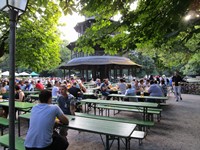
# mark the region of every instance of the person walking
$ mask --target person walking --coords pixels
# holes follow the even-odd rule
[[[181,93],[181,86],[180,82],[182,81],[182,77],[176,72],[174,72],[174,76],[172,78],[172,83],[173,89],[176,99],[177,102],[180,100],[178,99],[182,100]]]

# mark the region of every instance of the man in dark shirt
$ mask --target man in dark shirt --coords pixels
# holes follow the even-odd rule
[[[73,95],[73,96],[77,98],[80,97],[81,97],[81,93],[82,93],[80,89],[81,88],[75,87],[78,85],[76,84],[78,83],[74,82],[71,88],[68,89],[68,92]]]
[[[173,77],[172,78],[172,84],[174,91],[174,92],[176,99],[177,102],[180,100],[178,99],[182,100],[181,93],[181,87],[180,83],[182,80],[181,76],[177,74],[179,73],[175,72]]]

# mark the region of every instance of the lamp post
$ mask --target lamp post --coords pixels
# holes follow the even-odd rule
[[[9,72],[9,150],[15,150],[15,108],[15,45],[16,41],[15,37],[16,33],[16,23],[17,17],[26,11],[28,0],[0,0],[0,11],[8,12],[9,14],[10,22],[9,47],[9,67],[10,65]]]

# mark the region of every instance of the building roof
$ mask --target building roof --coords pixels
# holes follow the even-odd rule
[[[62,64],[59,68],[61,69],[68,68],[75,66],[89,65],[93,66],[98,65],[115,65],[132,66],[141,67],[141,65],[137,64],[129,59],[125,57],[113,56],[86,56],[88,57],[83,57],[75,58],[66,63]]]

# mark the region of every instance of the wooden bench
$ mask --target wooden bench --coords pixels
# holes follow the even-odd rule
[[[15,149],[18,150],[25,150],[24,143],[24,139],[23,139],[19,137],[15,137]],[[2,136],[0,136],[0,145],[1,145],[5,148],[3,149],[8,148],[9,148],[9,136],[10,135],[6,134]]]
[[[139,120],[137,119],[121,118],[112,117],[102,116],[94,115],[90,114],[82,113],[75,112],[75,115],[81,117],[91,118],[104,120],[108,120],[112,121],[121,122],[128,123],[137,124],[137,125],[140,131],[141,130],[147,128],[146,127],[150,128],[150,127],[154,126],[154,122],[150,121]],[[143,128],[144,126],[145,128]]]
[[[0,118],[0,123],[1,135],[3,135],[4,128],[5,129],[9,127],[9,120],[5,118],[1,117]],[[17,121],[14,122],[17,123]]]
[[[131,134],[130,139],[132,138],[134,139],[138,139],[139,141],[139,145],[143,144],[142,143],[142,141],[145,137],[145,132],[141,131],[135,131]]]
[[[106,115],[107,113],[109,117],[109,110],[113,110],[124,111],[136,112],[143,113],[143,111],[144,111],[142,107],[123,106],[115,105],[107,105],[100,104],[96,105],[96,108],[99,108],[99,115],[101,111],[102,113],[103,109],[104,109],[108,110],[108,114],[106,110]],[[152,121],[153,121],[153,115],[157,115],[157,119],[159,123],[161,117],[161,113],[162,109],[160,108],[148,108],[147,113],[149,118],[150,116]]]

